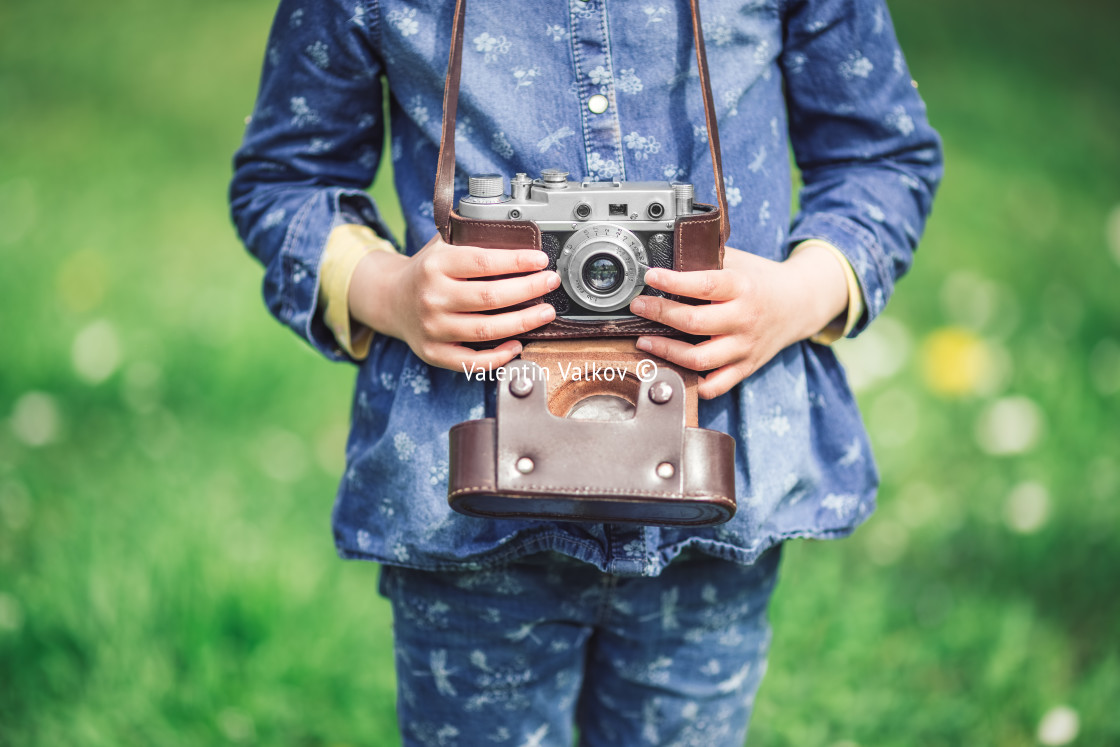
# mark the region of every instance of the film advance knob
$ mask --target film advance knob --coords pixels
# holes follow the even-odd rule
[[[469,177],[469,193],[471,197],[487,199],[503,197],[504,193],[504,179],[502,175],[498,174],[482,174]]]

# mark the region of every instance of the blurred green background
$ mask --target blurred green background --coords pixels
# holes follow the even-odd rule
[[[241,248],[226,216],[228,165],[252,103],[273,1],[42,2],[4,0],[0,11],[0,745],[390,745],[396,742],[389,612],[375,592],[376,567],[335,559],[328,516],[341,463],[353,370],[321,360],[268,317],[259,296],[260,270]],[[1114,37],[1120,11],[1114,2],[893,2],[899,35],[946,147],[947,175],[915,268],[877,325],[839,348],[861,399],[884,475],[880,511],[849,541],[791,545],[772,612],[776,634],[770,669],[757,703],[751,745],[1120,745],[1120,152],[1120,58]]]

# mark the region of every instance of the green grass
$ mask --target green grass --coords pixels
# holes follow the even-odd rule
[[[335,559],[328,516],[340,464],[353,371],[318,359],[267,316],[259,297],[260,271],[241,249],[225,216],[229,161],[250,108],[272,3],[40,3],[11,0],[0,6],[0,429],[0,745],[392,745],[396,740],[389,612],[376,593],[376,567]],[[946,143],[947,176],[913,274],[902,282],[884,323],[840,350],[852,367],[884,476],[880,511],[849,541],[791,545],[772,612],[776,633],[771,666],[757,704],[751,745],[1031,745],[1046,713],[1065,704],[1080,716],[1079,745],[1120,744],[1120,597],[1120,428],[1120,235],[1109,252],[1107,217],[1120,203],[1120,64],[1112,35],[1119,13],[1106,3],[895,3],[892,10],[915,76]],[[986,354],[975,386],[956,396],[940,395],[925,376],[950,364],[931,355],[931,335],[951,326]],[[1008,397],[1039,417],[1035,446],[995,456],[976,429]]]

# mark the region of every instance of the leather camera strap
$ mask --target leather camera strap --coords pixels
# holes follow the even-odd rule
[[[444,93],[442,129],[434,198],[434,215],[437,227],[444,241],[451,242],[450,217],[453,205],[453,188],[455,168],[455,127],[460,83],[466,0],[457,0],[452,30],[451,46]],[[706,125],[720,213],[720,245],[726,244],[730,231],[718,133],[699,8],[699,0],[690,0],[694,43],[702,92]]]

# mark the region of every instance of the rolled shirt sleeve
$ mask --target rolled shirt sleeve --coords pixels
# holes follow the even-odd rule
[[[800,196],[800,211],[794,220],[789,239],[790,247],[812,239],[824,241],[842,253],[856,274],[863,301],[863,314],[850,327],[848,334],[855,337],[883,310],[898,280],[909,268],[943,170],[940,139],[927,120],[925,110],[896,39],[887,9],[882,0],[791,0],[781,63],[785,77],[792,147],[804,184]]]
[[[838,261],[843,271],[847,288],[848,302],[844,312],[809,339],[813,342],[824,345],[829,345],[850,334],[855,325],[863,315],[864,305],[859,281],[848,259],[840,250],[828,243],[817,239],[811,239],[797,245],[791,253],[790,257],[810,247],[817,246],[824,249]]]
[[[369,327],[352,321],[349,306],[349,293],[351,282],[359,264],[366,255],[375,251],[396,252],[395,246],[379,237],[366,225],[345,224],[335,228],[331,233],[324,249],[320,272],[319,300],[324,306],[323,318],[338,344],[354,360],[364,360],[368,355],[374,332]]]
[[[393,241],[374,203],[364,190],[371,184],[381,156],[380,147],[384,138],[380,74],[383,68],[373,50],[373,14],[362,12],[363,4],[337,2],[303,3],[282,0],[269,35],[258,98],[241,147],[235,155],[230,195],[232,217],[245,246],[265,267],[263,294],[270,312],[324,355],[334,360],[348,360],[324,319],[319,290],[322,255],[333,228],[347,224],[362,224],[384,239]]]

